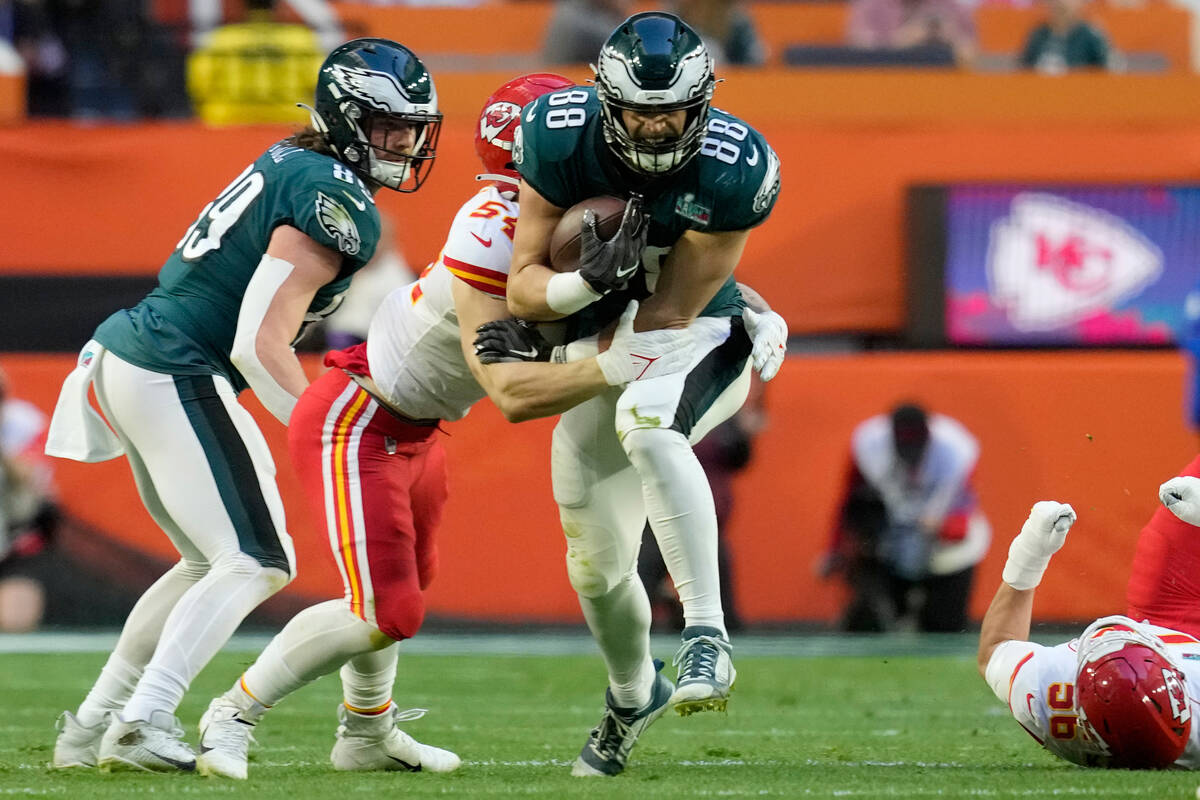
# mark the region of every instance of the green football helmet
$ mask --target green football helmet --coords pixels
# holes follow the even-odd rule
[[[678,17],[665,12],[646,12],[632,15],[612,33],[602,49],[596,67],[596,92],[601,104],[604,137],[610,149],[632,170],[645,176],[661,176],[677,171],[700,151],[715,83],[712,58],[698,34]],[[686,111],[686,122],[679,138],[655,142],[636,140],[627,129],[620,113],[626,109],[640,113]]]
[[[432,76],[418,57],[404,46],[386,39],[360,38],[345,43],[331,52],[319,70],[314,109],[310,109],[314,127],[325,133],[338,159],[373,184],[404,192],[416,191],[427,177],[433,166],[442,119],[437,107],[437,96]],[[370,145],[373,129],[404,124],[414,126],[417,141],[411,154]]]

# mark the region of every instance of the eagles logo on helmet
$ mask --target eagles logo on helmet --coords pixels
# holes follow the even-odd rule
[[[360,38],[348,42],[331,51],[319,71],[314,108],[309,109],[313,127],[326,135],[337,158],[375,185],[403,192],[416,191],[428,177],[435,159],[442,118],[432,77],[419,58],[406,47],[390,40],[374,38]],[[371,135],[375,126],[409,124],[415,131],[415,141],[411,152],[390,151],[372,143]]]
[[[486,172],[478,176],[477,180],[489,180],[517,185],[521,180],[514,162],[513,150],[515,136],[520,124],[520,114],[524,106],[541,96],[562,89],[573,87],[574,83],[564,76],[551,73],[534,73],[517,77],[498,88],[485,102],[481,113],[475,139],[475,148]]]
[[[663,12],[643,12],[630,17],[612,33],[599,54],[595,80],[597,97],[601,104],[604,139],[626,167],[640,174],[653,177],[671,174],[682,168],[700,151],[708,120],[708,112],[716,81],[713,72],[713,60],[699,35],[677,16]],[[640,113],[667,113],[685,110],[686,117],[679,137],[656,142],[637,139],[628,132],[621,111]]]
[[[1081,722],[1107,751],[1107,766],[1137,769],[1161,769],[1169,767],[1183,754],[1190,737],[1191,717],[1184,674],[1174,663],[1162,642],[1138,623],[1125,617],[1116,616],[1096,620],[1079,639],[1076,703]]]

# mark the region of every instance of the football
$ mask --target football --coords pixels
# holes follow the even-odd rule
[[[566,210],[557,225],[551,236],[549,252],[550,267],[559,272],[568,272],[578,269],[581,252],[580,238],[582,221],[585,210],[592,209],[597,217],[597,232],[602,239],[610,239],[618,230],[626,205],[626,200],[611,196],[596,196],[582,201]]]

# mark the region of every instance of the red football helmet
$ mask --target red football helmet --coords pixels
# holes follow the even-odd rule
[[[1080,718],[1109,752],[1108,766],[1137,769],[1161,769],[1171,766],[1182,754],[1189,740],[1191,723],[1190,709],[1184,673],[1175,666],[1161,641],[1130,618],[1116,616],[1098,620],[1085,631],[1079,642],[1076,700]]]
[[[477,177],[481,180],[498,180],[515,184],[519,183],[520,177],[514,165],[512,152],[515,131],[519,127],[521,110],[528,103],[545,94],[574,86],[573,82],[561,75],[549,73],[534,73],[518,77],[501,86],[487,99],[481,112],[475,138],[475,149],[484,166],[485,174]]]

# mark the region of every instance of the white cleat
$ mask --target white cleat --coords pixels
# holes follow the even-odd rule
[[[676,690],[670,701],[680,715],[685,716],[702,711],[725,711],[736,676],[731,657],[732,646],[718,628],[692,625],[682,632],[683,641],[674,659],[674,663],[679,669]]]
[[[248,777],[248,750],[253,739],[252,732],[256,723],[247,718],[236,704],[222,695],[212,701],[199,723],[199,753],[196,758],[197,771],[206,776],[216,776],[244,780]]]
[[[97,765],[97,751],[101,740],[108,726],[107,722],[103,721],[92,727],[84,727],[73,713],[64,710],[56,722],[57,735],[51,765],[53,769],[92,768]]]
[[[194,771],[196,766],[195,755],[189,746],[182,740],[183,732],[176,717],[168,712],[159,710],[152,713],[150,721],[123,722],[117,715],[102,737],[98,750],[98,766],[102,772],[130,770],[156,772]]]
[[[412,709],[398,713],[394,706],[383,714],[366,716],[347,710],[343,703],[338,710],[340,724],[337,731],[337,739],[330,757],[335,770],[350,771],[383,770],[449,772],[459,768],[461,759],[453,752],[418,742],[396,726],[396,721],[412,721],[424,715],[424,709]]]

